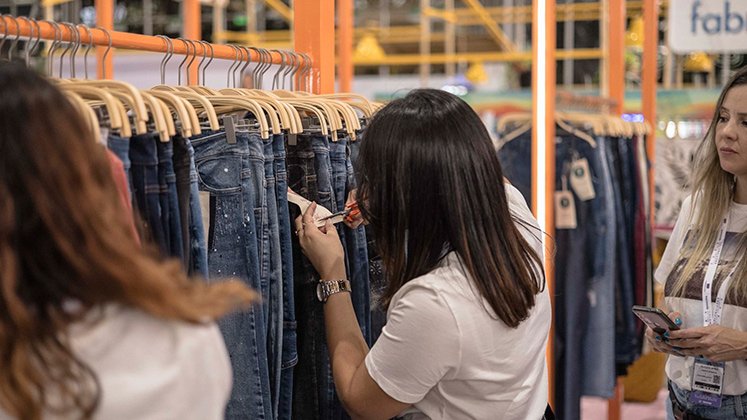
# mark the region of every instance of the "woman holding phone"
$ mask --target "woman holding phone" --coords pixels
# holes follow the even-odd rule
[[[341,401],[354,418],[387,419],[402,413],[409,419],[543,419],[547,405],[547,370],[545,352],[551,317],[550,301],[542,270],[542,233],[518,190],[503,182],[502,171],[487,131],[477,114],[460,98],[439,90],[416,90],[379,110],[366,129],[359,156],[357,201],[363,220],[369,222],[380,249],[388,283],[383,302],[388,305],[387,323],[381,336],[369,351],[356,320],[349,294],[350,285],[345,278],[343,251],[335,229],[329,223],[320,230],[314,225],[314,204],[296,222],[297,233],[305,253],[321,275],[320,296],[324,302],[326,334],[335,385]]]
[[[713,120],[696,155],[692,193],[685,201],[661,263],[655,274],[656,281],[665,284],[665,302],[671,318],[681,329],[668,331],[660,335],[648,329],[647,338],[655,350],[669,354],[666,370],[670,389],[670,418],[723,419],[747,418],[747,264],[747,158],[747,66],[736,72],[725,86],[718,100]]]

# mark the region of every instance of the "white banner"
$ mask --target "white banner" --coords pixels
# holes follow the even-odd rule
[[[668,22],[670,48],[676,53],[705,52],[747,52],[747,0],[670,0]]]

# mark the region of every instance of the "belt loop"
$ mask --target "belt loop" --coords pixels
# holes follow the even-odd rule
[[[744,410],[742,400],[742,395],[736,395],[733,397],[734,401],[736,413],[737,418],[742,418],[744,415]]]

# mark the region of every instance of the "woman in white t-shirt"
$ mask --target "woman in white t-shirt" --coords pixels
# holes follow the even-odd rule
[[[747,257],[747,171],[747,67],[736,72],[724,88],[718,101],[713,121],[697,152],[691,196],[684,201],[677,223],[655,276],[657,281],[665,285],[665,301],[671,317],[682,329],[659,336],[649,329],[646,336],[656,350],[670,354],[666,369],[670,387],[670,418],[682,418],[687,415],[710,419],[726,419],[747,418]]]
[[[237,281],[211,285],[187,278],[178,261],[162,261],[139,245],[117,191],[106,152],[72,103],[49,81],[17,63],[0,63],[0,257],[0,419],[58,419],[155,420],[166,419],[221,420],[231,391],[231,368],[221,334],[211,319],[253,302],[255,294]]]
[[[359,206],[363,219],[370,223],[381,254],[388,283],[382,302],[388,307],[387,322],[379,339],[369,351],[356,320],[349,293],[336,293],[349,290],[340,242],[331,223],[318,230],[314,220],[314,204],[295,223],[304,252],[320,273],[319,296],[324,302],[327,340],[337,393],[346,409],[356,418],[385,419],[401,414],[410,419],[543,419],[547,406],[548,385],[545,351],[551,320],[550,300],[542,270],[542,234],[518,190],[502,182],[502,172],[488,133],[477,114],[460,98],[440,90],[416,90],[380,109],[365,130],[358,163],[358,198],[351,207]]]

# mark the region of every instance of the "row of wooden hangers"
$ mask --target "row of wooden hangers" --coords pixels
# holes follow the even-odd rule
[[[69,29],[74,38],[60,53],[59,78],[53,79],[83,115],[94,133],[104,126],[124,137],[155,131],[163,142],[178,134],[187,137],[201,134],[203,129],[212,130],[246,128],[258,132],[263,139],[285,132],[292,134],[317,133],[330,136],[336,142],[338,135],[346,135],[354,140],[362,125],[382,105],[355,94],[313,95],[299,88],[308,90],[308,84],[311,62],[307,55],[278,50],[272,51],[250,47],[230,45],[236,52],[236,58],[227,73],[227,88],[214,89],[199,85],[200,73],[204,84],[206,69],[213,60],[212,45],[203,41],[194,41],[181,38],[174,40],[162,35],[167,51],[160,65],[161,84],[146,90],[138,89],[126,82],[111,80],[88,80],[87,57],[94,44],[88,45],[84,54],[85,79],[76,78],[75,60],[78,50],[82,47],[80,29],[87,31],[91,40],[91,27],[47,21],[55,28],[55,36],[48,53],[48,75],[53,76],[54,55],[62,45],[61,25]],[[166,85],[166,65],[173,55],[173,41],[183,42],[189,52],[178,66],[178,85]],[[7,37],[9,20],[24,19],[36,26],[36,40],[33,31],[25,47],[26,64],[41,41],[41,31],[37,21],[23,17],[17,18],[5,15],[1,18],[6,32],[0,42],[0,50]],[[264,76],[273,64],[271,58],[273,52],[281,56],[281,62],[272,80],[272,90],[261,90]],[[251,61],[251,49],[261,57],[249,74],[255,88],[237,88],[237,77],[242,80]],[[190,85],[189,72],[186,77],[188,86],[181,86],[181,73],[183,68],[189,69],[199,54],[203,56],[197,67],[198,85]],[[70,53],[70,79],[62,78],[63,60]],[[105,30],[95,27],[108,35],[109,43],[104,58],[111,50],[111,35]],[[20,37],[15,38],[8,53],[9,60]]]

